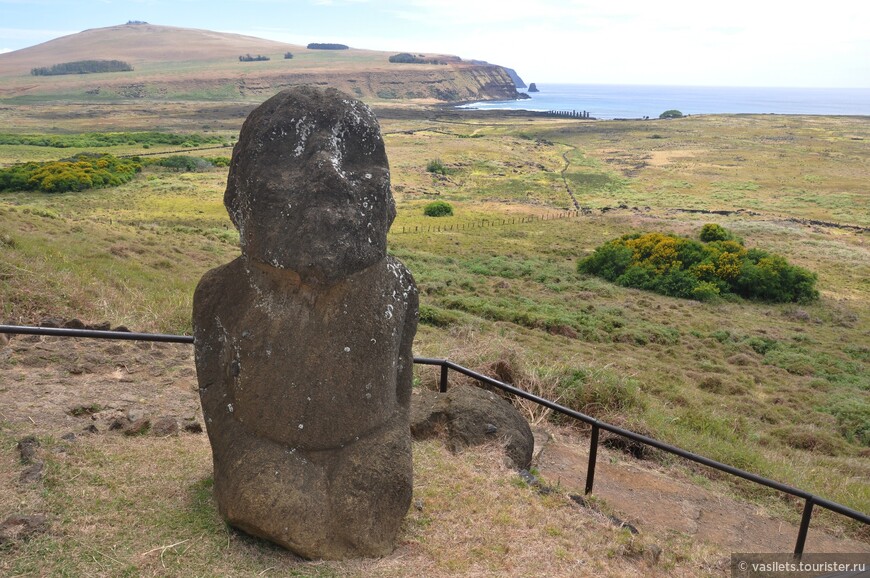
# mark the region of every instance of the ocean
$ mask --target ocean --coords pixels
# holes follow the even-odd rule
[[[531,99],[480,102],[462,105],[463,108],[528,110],[539,111],[588,111],[591,117],[602,119],[657,117],[666,110],[676,109],[685,114],[749,113],[774,114],[851,115],[870,115],[870,88],[768,88],[746,87],[699,87],[620,85],[538,84],[539,93],[530,93]]]

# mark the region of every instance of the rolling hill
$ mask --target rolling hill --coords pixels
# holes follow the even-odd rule
[[[350,48],[346,50],[312,50],[301,46],[235,34],[147,24],[127,24],[87,30],[23,49],[0,55],[0,101],[32,102],[58,100],[91,101],[141,99],[180,100],[259,100],[285,87],[300,84],[330,85],[368,101],[413,100],[447,102],[520,98],[514,82],[506,69],[501,66],[464,61],[454,55],[417,55],[439,63],[392,63],[388,60],[393,53]],[[81,60],[121,60],[133,66],[133,72],[33,76],[30,69]],[[246,62],[238,60],[242,55],[265,56],[269,60]],[[284,58],[289,51],[294,58]]]

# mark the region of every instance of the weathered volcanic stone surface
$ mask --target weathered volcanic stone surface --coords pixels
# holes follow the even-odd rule
[[[386,233],[395,216],[395,206],[390,190],[390,173],[378,122],[367,106],[334,89],[321,90],[303,87],[281,92],[254,110],[244,124],[240,138],[234,149],[224,201],[233,222],[239,230],[243,251],[248,257],[275,267],[293,270],[304,278],[315,277],[321,281],[332,282],[381,260],[386,254]]]
[[[200,397],[213,454],[216,498],[219,510],[229,524],[279,544],[304,557],[334,559],[389,554],[411,499],[412,473],[409,410],[413,363],[411,346],[418,322],[418,295],[411,275],[400,262],[386,255],[386,234],[394,215],[387,161],[377,122],[366,107],[333,89],[295,88],[278,94],[249,115],[234,151],[225,202],[242,238],[242,257],[206,273],[194,295],[194,332]]]
[[[528,469],[531,463],[534,447],[534,437],[528,424],[511,403],[492,392],[473,386],[459,385],[442,394],[431,390],[422,390],[412,396],[411,429],[414,439],[425,439],[438,436],[445,436],[448,447],[455,452],[469,446],[478,445],[498,440],[505,444],[505,453],[517,469]]]

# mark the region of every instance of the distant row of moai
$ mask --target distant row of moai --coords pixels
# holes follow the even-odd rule
[[[593,118],[588,111],[566,110],[550,110],[545,113],[547,116],[564,117],[569,118],[588,119]]]

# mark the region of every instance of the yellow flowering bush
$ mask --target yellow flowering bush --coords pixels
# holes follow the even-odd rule
[[[701,237],[711,239],[707,242],[657,232],[627,235],[598,247],[593,254],[578,263],[578,271],[596,275],[621,285],[649,290],[675,297],[709,300],[730,294],[749,298],[779,302],[809,301],[818,298],[818,292],[815,288],[816,277],[813,273],[789,264],[781,257],[759,249],[748,249],[728,231],[718,225],[705,225],[701,232]]]

